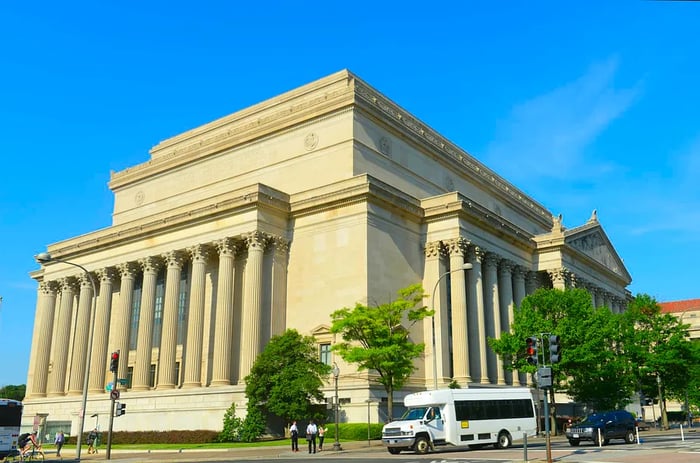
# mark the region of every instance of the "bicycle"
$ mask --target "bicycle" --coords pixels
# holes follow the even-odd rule
[[[32,445],[31,449],[27,451],[23,456],[19,449],[12,450],[2,461],[4,463],[8,463],[32,461],[45,461],[45,455],[41,447],[37,447]]]

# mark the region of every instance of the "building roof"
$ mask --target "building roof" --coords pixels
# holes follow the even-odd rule
[[[662,313],[679,313],[689,311],[700,311],[700,299],[690,299],[688,300],[675,301],[667,302],[660,302],[659,304],[661,308]]]

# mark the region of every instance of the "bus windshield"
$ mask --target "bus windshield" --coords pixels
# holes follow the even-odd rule
[[[0,399],[0,459],[8,456],[17,446],[17,442],[19,435],[22,416],[22,403],[18,401],[10,399]]]
[[[423,419],[427,411],[428,407],[421,407],[417,408],[409,408],[400,419],[404,421],[409,420],[419,420]]]

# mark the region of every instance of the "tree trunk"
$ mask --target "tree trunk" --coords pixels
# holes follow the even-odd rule
[[[391,384],[386,388],[387,394],[387,410],[389,421],[393,421],[394,418],[393,413],[393,384]]]

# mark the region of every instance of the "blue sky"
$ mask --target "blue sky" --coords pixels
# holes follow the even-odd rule
[[[0,267],[0,385],[25,383],[38,285],[27,274],[38,267],[32,258],[48,244],[110,226],[113,200],[107,185],[110,173],[148,160],[148,150],[160,141],[342,69],[347,68],[546,206],[570,228],[583,224],[594,209],[633,278],[631,293],[648,293],[660,301],[699,298],[697,263],[700,259],[700,84],[700,4],[693,2],[429,2],[234,2],[201,0],[197,2],[29,2],[0,4],[1,89],[0,124],[2,163],[0,174],[0,228],[4,239]]]

